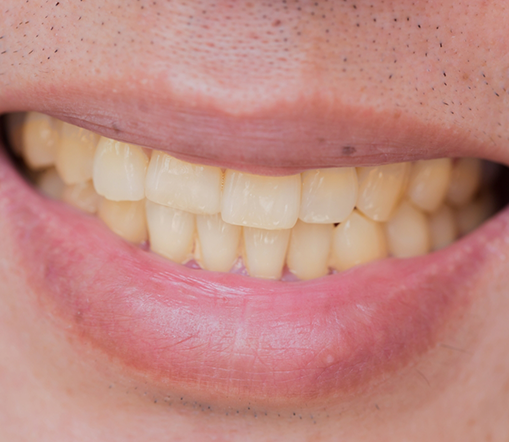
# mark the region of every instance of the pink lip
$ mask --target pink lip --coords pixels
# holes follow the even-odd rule
[[[406,365],[439,342],[443,329],[471,303],[469,289],[492,258],[487,252],[489,243],[497,240],[503,231],[509,231],[508,213],[503,213],[472,235],[441,252],[406,260],[386,260],[310,282],[290,283],[270,282],[234,275],[193,270],[169,262],[129,244],[110,233],[97,219],[83,215],[60,203],[44,199],[25,184],[2,154],[0,162],[0,203],[10,231],[2,233],[16,240],[36,299],[31,300],[68,333],[119,361],[123,367],[141,375],[154,385],[184,390],[200,398],[210,394],[225,400],[231,398],[291,405],[307,404],[333,397],[355,395],[374,382]]]

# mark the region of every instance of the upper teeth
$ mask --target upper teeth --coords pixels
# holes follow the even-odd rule
[[[494,208],[488,197],[472,202],[480,186],[481,166],[479,160],[465,159],[453,163],[449,158],[371,167],[310,170],[298,175],[279,177],[270,177],[188,163],[174,158],[163,152],[149,150],[103,137],[44,115],[30,112],[21,123],[17,118],[10,118],[10,143],[20,149],[29,167],[37,171],[55,165],[58,175],[51,169],[38,179],[42,188],[87,212],[98,214],[114,232],[131,241],[140,243],[149,237],[152,250],[177,262],[195,259],[207,270],[228,271],[241,253],[250,275],[267,278],[280,278],[285,263],[301,280],[327,275],[330,267],[341,270],[392,254],[398,257],[413,256],[446,246],[457,237],[459,227],[465,232],[481,222]],[[458,223],[456,213],[462,213],[464,218]],[[65,183],[59,184],[58,174]]]

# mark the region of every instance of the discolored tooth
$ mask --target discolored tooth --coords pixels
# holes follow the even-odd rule
[[[357,174],[355,168],[341,168],[323,169],[313,170],[302,173],[302,196],[299,219],[307,223],[336,223],[344,221],[352,212],[356,204],[358,193],[358,185]]]
[[[47,196],[53,199],[59,200],[62,196],[64,190],[65,184],[62,180],[57,172],[54,168],[50,168],[39,175],[36,179],[36,185],[41,192]]]
[[[268,279],[277,279],[281,278],[283,268],[290,235],[290,229],[280,230],[269,230],[246,227],[244,229],[244,242],[245,264],[250,275],[256,277]]]
[[[349,218],[335,228],[333,232],[331,262],[333,267],[339,271],[343,271],[358,265],[387,257],[387,248],[385,235],[381,224],[366,217],[358,211],[354,210]]]
[[[296,275],[299,279],[304,280],[316,278],[326,275],[328,272],[328,264],[332,240],[333,224],[309,224],[299,220],[291,231],[291,236],[287,259],[287,265],[291,272]]]
[[[488,192],[483,192],[473,201],[457,209],[456,218],[460,234],[465,235],[473,231],[491,216],[495,213],[496,203],[492,194]]]
[[[22,154],[23,128],[27,113],[25,112],[14,112],[6,115],[6,130],[7,136],[11,149],[16,155],[21,156]]]
[[[199,215],[196,217],[197,229],[201,255],[199,261],[203,268],[214,271],[227,272],[230,270],[239,255],[239,244],[242,231],[242,227],[225,223],[222,219],[219,213],[214,215]]]
[[[220,168],[216,167],[193,164],[179,160],[156,150],[152,155],[146,178],[146,195],[148,199],[159,204],[197,214],[216,214],[220,212],[221,194],[221,189],[223,174]]]
[[[183,263],[189,260],[192,252],[195,228],[195,215],[187,212],[165,206],[146,200],[146,211],[151,250],[175,262]]]
[[[288,229],[294,226],[298,218],[300,206],[301,192],[301,179],[300,175],[277,177],[260,176],[231,170],[226,170],[221,212],[223,221],[232,224],[270,230]]]
[[[375,221],[387,221],[390,217],[401,197],[408,178],[410,167],[408,163],[398,163],[372,167],[363,167],[358,169],[359,193],[357,203],[357,208],[365,215]]]
[[[93,173],[93,182],[97,193],[113,201],[138,201],[145,198],[145,178],[148,165],[148,158],[141,147],[117,141],[102,136],[99,142],[94,156]]]
[[[452,160],[448,158],[441,159],[425,160],[418,161],[412,164],[407,192],[407,195],[415,206],[427,212],[435,212],[444,201],[450,182],[452,164]]]
[[[425,254],[429,252],[431,246],[430,231],[428,221],[425,215],[419,210],[414,207],[407,201],[403,201],[399,206],[390,220],[386,223],[385,227],[389,251],[392,256],[400,258],[417,256]]]
[[[35,170],[51,166],[55,163],[57,148],[59,137],[58,129],[61,122],[49,116],[35,112],[28,112],[24,121],[22,133],[22,151],[23,157],[30,168]]]
[[[469,158],[462,158],[455,161],[452,168],[450,184],[447,193],[447,200],[454,206],[458,207],[464,205],[472,200],[479,188],[482,175],[482,163],[479,159]]]
[[[101,201],[101,197],[95,191],[92,181],[87,181],[85,182],[66,186],[63,192],[62,199],[65,202],[83,211],[93,214],[97,212],[99,205]]]
[[[145,213],[145,206],[144,201],[113,201],[103,198],[99,204],[98,215],[113,232],[125,239],[134,243],[140,243],[147,240],[147,231]]]
[[[62,123],[56,159],[56,168],[63,180],[67,184],[73,184],[82,183],[92,179],[93,171],[93,166],[95,150],[99,140],[100,136],[85,129],[66,123]]]
[[[430,215],[429,219],[430,227],[431,246],[432,250],[439,250],[449,245],[455,241],[458,235],[458,228],[454,212],[448,205],[442,205],[437,211]]]

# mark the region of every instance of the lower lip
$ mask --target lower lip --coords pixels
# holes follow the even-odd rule
[[[3,218],[10,230],[5,232],[17,245],[34,294],[33,304],[39,306],[69,333],[118,361],[123,367],[141,375],[152,384],[189,392],[197,397],[211,395],[217,398],[276,404],[299,405],[338,396],[357,394],[368,385],[413,361],[437,343],[446,325],[470,304],[472,285],[492,258],[487,252],[490,241],[496,241],[507,227],[509,214],[504,213],[471,235],[440,252],[407,260],[389,259],[309,282],[272,282],[235,275],[194,270],[169,262],[125,242],[111,233],[95,218],[84,215],[58,202],[45,199],[28,186],[1,153],[0,158],[0,200]]]

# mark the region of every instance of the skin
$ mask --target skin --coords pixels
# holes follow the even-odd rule
[[[206,2],[125,2],[120,0],[57,2],[4,0],[0,8],[0,112],[38,109],[109,136],[156,148],[171,140],[175,154],[217,165],[233,165],[262,173],[286,173],[311,167],[389,162],[454,153],[494,159],[509,164],[509,121],[506,25],[509,15],[504,1],[350,2]],[[508,283],[504,260],[509,254],[505,219],[492,227],[502,231],[482,274],[469,289],[470,303],[451,319],[440,343],[416,357],[403,369],[390,372],[380,385],[363,389],[354,398],[334,398],[314,407],[313,415],[304,407],[274,413],[271,404],[258,403],[255,412],[245,403],[217,404],[211,391],[208,398],[212,411],[188,404],[168,405],[158,388],[144,387],[144,380],[56,324],[33,299],[38,296],[25,278],[25,261],[11,237],[0,239],[0,436],[6,440],[155,440],[242,440],[449,441],[508,440],[509,362]],[[0,210],[0,232],[10,228]],[[304,128],[295,137],[292,127]],[[193,396],[184,390],[181,397]]]

